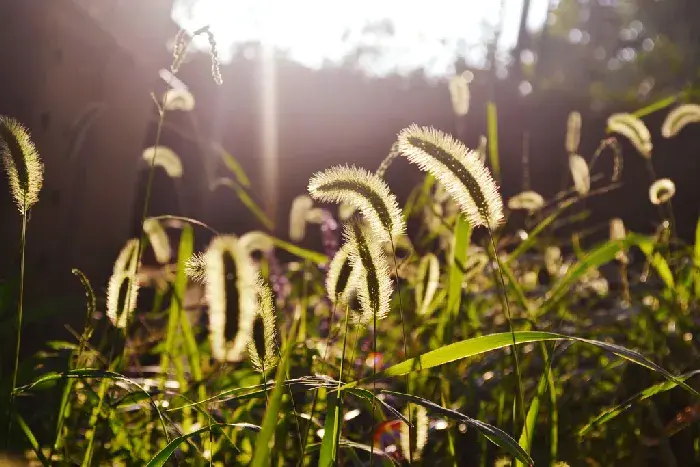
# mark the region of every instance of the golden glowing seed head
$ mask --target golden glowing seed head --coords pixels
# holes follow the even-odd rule
[[[559,275],[563,261],[561,251],[559,247],[554,246],[550,246],[545,249],[544,255],[544,259],[545,267],[547,271],[550,275],[555,276]]]
[[[581,195],[586,195],[590,190],[590,174],[588,165],[582,156],[575,154],[570,154],[569,159],[569,167],[574,182],[574,186],[577,192]]]
[[[403,421],[400,426],[400,441],[401,449],[404,459],[412,459],[414,462],[420,460],[428,439],[429,419],[426,408],[421,405],[409,404],[404,410],[404,415],[412,424],[415,428],[411,431],[408,425]],[[412,440],[410,434],[414,434],[414,438]]]
[[[500,225],[504,218],[502,201],[496,184],[487,168],[479,159],[476,152],[468,150],[462,143],[451,136],[431,127],[420,127],[414,124],[398,133],[399,151],[413,163],[417,164],[421,169],[430,173],[442,184],[459,206],[461,210],[473,227],[484,226],[493,229]]]
[[[258,371],[267,373],[278,364],[277,325],[272,291],[262,278],[258,277],[257,283],[258,305],[256,316],[261,319],[263,326],[264,356],[261,357],[256,347],[254,339],[251,338],[247,346],[248,353],[252,366]]]
[[[666,138],[670,138],[676,135],[688,124],[700,122],[700,105],[696,104],[683,104],[670,111],[663,123],[662,128],[662,136]]]
[[[323,202],[344,203],[354,206],[359,211],[375,233],[382,239],[391,239],[403,234],[405,230],[405,225],[401,210],[398,205],[396,198],[384,180],[376,175],[361,168],[346,166],[336,166],[314,175],[309,182],[308,189],[311,197]]]
[[[567,130],[565,144],[566,149],[569,154],[576,153],[580,144],[581,126],[581,114],[578,112],[570,112],[567,123]]]
[[[306,231],[306,216],[309,210],[311,210],[314,204],[312,199],[307,195],[300,195],[293,200],[290,211],[289,226],[289,236],[292,241],[299,242],[304,239]]]
[[[30,208],[38,202],[39,196],[43,183],[43,174],[44,168],[37,150],[32,141],[28,130],[15,119],[5,116],[0,116],[0,156],[7,174],[11,193],[21,214],[25,215]]]
[[[124,328],[127,326],[129,319],[135,309],[138,297],[139,285],[136,280],[139,240],[135,238],[128,240],[120,252],[113,266],[113,271],[108,284],[106,304],[107,306],[106,314],[108,318],[115,327]]]
[[[170,148],[160,145],[162,146],[146,148],[143,152],[142,157],[149,165],[154,165],[158,167],[162,167],[171,178],[180,178],[183,174],[182,164],[179,156]]]
[[[143,229],[148,238],[157,261],[161,264],[166,264],[170,262],[172,254],[169,238],[166,232],[158,219],[152,218],[147,218],[144,222]]]
[[[652,203],[656,205],[659,205],[669,201],[675,194],[676,189],[673,181],[667,178],[663,178],[655,181],[649,188],[649,198]]]
[[[527,210],[530,214],[542,208],[545,203],[544,198],[539,193],[532,191],[524,191],[514,196],[508,200],[508,208],[512,210]]]
[[[326,289],[329,299],[334,303],[346,300],[351,292],[357,287],[360,276],[360,268],[354,267],[349,257],[350,245],[346,243],[338,250],[329,264],[326,279]]]
[[[185,273],[192,281],[197,283],[204,284],[206,279],[206,265],[203,253],[196,253],[186,260],[185,267]]]
[[[360,323],[370,323],[375,319],[382,319],[389,313],[391,297],[393,291],[389,271],[388,261],[380,242],[374,235],[375,231],[355,221],[351,221],[344,227],[344,235],[348,245],[351,264],[353,269],[358,268],[357,292],[362,310]]]
[[[274,243],[271,236],[264,232],[260,231],[250,231],[243,235],[238,240],[238,242],[242,248],[246,251],[249,256],[256,252],[271,253],[274,249]]]
[[[608,129],[609,131],[618,133],[626,137],[635,147],[643,157],[650,158],[653,146],[651,140],[651,136],[646,126],[642,120],[632,114],[626,113],[619,113],[611,115],[608,119]]]
[[[163,106],[164,110],[181,111],[185,112],[192,111],[195,106],[195,101],[194,97],[190,91],[186,89],[179,89],[169,89],[166,94],[164,104]]]
[[[512,463],[511,459],[505,457],[501,457],[501,458],[496,459],[494,463],[494,467],[511,467]]]
[[[204,255],[204,259],[206,266],[206,278],[205,291],[209,309],[209,332],[212,355],[216,360],[233,362],[240,361],[246,350],[248,343],[252,336],[257,304],[257,275],[254,267],[247,252],[240,244],[236,236],[230,235],[221,235],[213,239]],[[225,330],[227,310],[227,279],[231,274],[235,274],[235,283],[228,286],[236,287],[238,296],[238,329],[232,341],[226,342]],[[225,254],[233,260],[235,271],[226,271],[224,259]]]

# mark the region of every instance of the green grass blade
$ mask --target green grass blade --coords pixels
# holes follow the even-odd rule
[[[506,433],[498,428],[467,416],[459,412],[443,407],[428,400],[412,395],[391,391],[383,390],[382,393],[387,394],[410,401],[425,407],[433,412],[438,413],[446,417],[463,422],[477,430],[493,443],[529,466],[533,464],[533,460],[525,450],[511,437]]]
[[[220,156],[225,165],[235,177],[237,182],[244,188],[249,188],[251,184],[247,175],[242,166],[235,157],[230,154],[221,144],[215,144],[214,147]]]
[[[454,228],[454,246],[452,250],[451,260],[448,273],[448,281],[447,304],[446,312],[442,314],[438,334],[439,341],[450,341],[452,334],[452,324],[460,309],[462,292],[462,285],[464,278],[466,260],[468,247],[471,239],[471,228],[466,218],[462,214],[458,218]]]
[[[527,453],[530,454],[536,425],[536,421],[539,413],[540,405],[541,400],[547,388],[547,381],[546,374],[543,374],[539,382],[536,393],[531,402],[526,416],[525,425],[518,442],[519,446]],[[524,465],[521,460],[517,460],[515,465],[517,467],[521,467]]]
[[[679,385],[673,381],[664,381],[647,388],[617,405],[604,411],[594,418],[577,432],[579,436],[585,436],[594,429],[608,422],[633,406],[633,404],[643,401],[658,394],[673,389]],[[700,373],[700,370],[695,370],[679,376],[675,378],[680,381],[684,381]]]
[[[679,96],[675,94],[674,95],[663,98],[640,109],[632,113],[634,115],[639,118],[641,118],[650,114],[666,108],[672,105],[678,100]]]
[[[319,462],[319,467],[328,467],[336,465],[342,417],[342,401],[341,397],[342,391],[335,393],[329,393],[327,396],[327,409],[324,427],[324,434],[321,446]]]
[[[41,462],[43,466],[47,467],[51,465],[49,461],[46,458],[33,433],[22,417],[18,414],[15,414],[15,418],[19,426],[33,450],[36,453],[37,457]]]
[[[355,386],[359,384],[366,383],[378,378],[400,376],[413,372],[431,368],[512,345],[514,337],[516,345],[531,342],[542,342],[552,340],[569,340],[583,343],[597,347],[612,353],[631,362],[658,373],[667,379],[676,383],[696,396],[700,397],[700,393],[686,384],[668,371],[656,364],[638,352],[626,348],[618,345],[594,340],[548,332],[536,331],[518,331],[514,332],[498,333],[478,337],[453,343],[396,364],[377,374],[345,385],[341,389]]]
[[[267,408],[264,417],[261,431],[256,439],[251,467],[268,467],[270,454],[274,444],[273,437],[278,420],[278,416],[281,408],[282,396],[284,395],[285,379],[288,369],[292,349],[296,341],[297,330],[299,323],[298,317],[293,323],[285,343],[281,358],[276,371],[275,386],[271,394]]]
[[[274,237],[270,237],[270,238],[275,246],[284,250],[298,257],[309,261],[316,264],[321,265],[328,263],[328,257],[324,254],[303,248]]]
[[[655,248],[655,241],[651,238],[639,236],[634,236],[635,243],[645,255],[649,261],[651,265],[655,270],[666,287],[671,290],[675,289],[675,282],[673,274],[667,262],[659,252]]]
[[[494,102],[490,101],[487,104],[487,128],[490,162],[494,176],[497,181],[500,181],[500,165],[498,145],[498,127],[497,108]]]
[[[224,427],[243,428],[257,431],[261,430],[259,426],[247,423],[222,423],[218,424],[214,424],[198,429],[174,439],[170,443],[148,462],[147,467],[163,467],[167,461],[176,449],[183,443],[194,437],[206,432]]]

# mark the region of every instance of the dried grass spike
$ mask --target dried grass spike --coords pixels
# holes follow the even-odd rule
[[[308,212],[313,206],[313,200],[307,195],[300,195],[293,199],[290,211],[289,226],[289,236],[292,241],[296,242],[300,242],[304,239],[306,231],[306,216]]]
[[[252,336],[257,304],[257,275],[246,251],[235,236],[231,235],[216,236],[211,242],[204,256],[206,267],[206,296],[209,307],[209,332],[212,355],[216,360],[232,362],[240,361]],[[227,315],[227,284],[233,279],[238,297],[238,330],[231,341],[226,341],[225,330]],[[225,271],[224,255],[229,255],[233,262],[235,271]]]
[[[106,305],[106,315],[113,325],[118,328],[125,328],[131,315],[135,309],[138,297],[139,285],[135,279],[137,270],[139,240],[135,238],[128,240],[120,252],[114,264],[112,274],[108,283]]]
[[[256,315],[261,319],[263,327],[264,354],[261,358],[253,338],[248,343],[247,349],[252,366],[258,371],[262,373],[267,373],[278,364],[277,325],[272,292],[269,286],[259,277],[257,282],[258,304]]]
[[[186,260],[185,267],[185,273],[192,281],[197,283],[204,284],[206,280],[206,265],[204,255],[203,253],[196,253]]]
[[[582,123],[581,120],[581,114],[578,112],[570,112],[567,123],[567,130],[565,144],[566,149],[569,154],[576,153],[578,150],[580,142],[581,127]]]
[[[354,206],[369,223],[378,240],[390,239],[402,235],[405,230],[405,224],[395,196],[390,190],[385,181],[376,175],[361,168],[345,166],[336,166],[314,175],[309,182],[308,189],[312,198],[325,202],[346,203]]]
[[[539,193],[532,191],[524,191],[514,196],[508,200],[508,208],[512,210],[527,210],[530,214],[542,208],[545,203],[544,198]]]
[[[173,60],[171,66],[171,72],[174,74],[178,72],[180,67],[184,61],[186,57],[187,49],[191,41],[191,38],[188,33],[185,29],[180,29],[175,37],[173,45]]]
[[[417,315],[424,315],[428,312],[429,308],[438,289],[440,276],[439,263],[438,259],[434,254],[430,253],[422,258],[419,264],[417,277],[418,281],[414,289],[415,299],[418,308]]]
[[[421,169],[430,173],[443,184],[473,227],[483,225],[493,230],[504,220],[502,201],[496,184],[487,168],[479,159],[476,152],[468,150],[463,144],[452,137],[431,127],[419,127],[414,124],[398,133],[399,150],[413,163],[417,164]]]
[[[143,151],[142,157],[149,165],[154,165],[163,168],[170,178],[180,178],[183,174],[183,169],[180,157],[170,148],[161,145],[156,147],[149,147]]]
[[[326,280],[326,291],[331,302],[335,303],[346,300],[350,292],[357,287],[360,274],[360,268],[353,267],[349,254],[351,245],[345,243],[337,252],[329,264]]]
[[[649,198],[652,204],[659,205],[669,201],[675,194],[676,189],[673,181],[667,178],[663,178],[655,181],[649,188]]]
[[[590,176],[588,164],[586,162],[580,155],[574,154],[570,154],[569,159],[569,167],[574,182],[574,186],[577,192],[581,195],[586,195],[590,190]]]
[[[43,174],[44,168],[37,150],[32,141],[28,130],[15,119],[7,116],[0,116],[0,155],[9,181],[11,193],[21,214],[26,215],[30,208],[38,202],[39,196],[43,183]]]
[[[212,32],[207,28],[204,32],[207,36],[210,47],[210,52],[212,64],[211,66],[212,72],[212,76],[216,84],[219,85],[223,84],[223,81],[220,69],[220,64],[217,44],[214,36]]]
[[[398,150],[398,146],[395,141],[392,145],[388,155],[385,157],[376,171],[375,174],[380,177],[384,177],[386,172],[393,162],[400,154]]]
[[[169,238],[165,230],[158,219],[152,218],[147,218],[144,222],[143,229],[148,238],[156,259],[161,264],[166,264],[170,262],[172,254]]]
[[[387,258],[380,243],[371,237],[371,233],[367,227],[362,227],[356,219],[345,225],[344,233],[348,246],[350,259],[353,269],[358,268],[359,276],[357,290],[362,312],[360,322],[365,324],[384,317],[389,313],[392,290],[392,283],[390,278]]]
[[[677,107],[668,113],[668,114],[662,125],[662,136],[666,138],[670,138],[676,135],[688,124],[700,122],[700,105],[694,104],[685,104]]]
[[[618,133],[628,138],[643,157],[650,158],[653,146],[651,140],[651,136],[646,126],[642,120],[632,114],[626,113],[619,113],[611,115],[608,119],[608,131]]]

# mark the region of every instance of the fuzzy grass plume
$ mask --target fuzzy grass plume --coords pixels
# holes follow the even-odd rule
[[[303,240],[306,234],[307,214],[313,207],[313,200],[307,195],[299,195],[292,202],[289,220],[289,236],[292,241],[299,242]]]
[[[675,194],[676,189],[675,184],[673,181],[667,178],[662,178],[653,182],[649,189],[649,198],[652,204],[659,205],[669,201]]]
[[[450,96],[454,114],[458,116],[464,116],[468,114],[470,101],[470,94],[469,85],[473,78],[473,74],[467,71],[457,75],[453,76],[450,80],[448,87],[449,87]]]
[[[586,195],[590,190],[590,174],[588,165],[582,156],[575,154],[570,154],[569,159],[569,167],[573,179],[575,190],[581,195]]]
[[[153,218],[149,218],[144,221],[143,229],[147,236],[154,253],[156,260],[161,264],[166,264],[170,262],[172,255],[171,247],[168,236],[165,230],[158,219]]]
[[[33,205],[37,203],[43,183],[43,173],[44,169],[38,152],[27,129],[15,119],[7,116],[0,116],[0,153],[4,167],[8,177],[11,193],[21,214],[25,215]]]
[[[405,230],[405,224],[395,196],[382,178],[364,169],[350,166],[336,166],[314,175],[309,182],[308,189],[310,194],[313,198],[323,202],[344,203],[354,206],[369,223],[373,230],[381,240],[395,238],[403,234]]]
[[[413,163],[417,164],[421,169],[430,173],[440,182],[455,200],[470,223],[473,227],[484,226],[493,229],[502,223],[504,218],[502,201],[496,184],[489,171],[479,159],[476,152],[468,150],[462,143],[451,136],[431,127],[420,127],[414,124],[398,133],[399,151]]]
[[[632,143],[642,156],[648,159],[651,157],[653,147],[650,134],[648,129],[642,120],[632,114],[626,113],[617,113],[610,116],[607,122],[609,131],[621,134],[627,138]]]
[[[107,308],[106,313],[108,318],[116,328],[124,328],[127,326],[129,319],[135,309],[138,297],[139,285],[135,279],[138,265],[138,256],[139,240],[134,238],[127,241],[127,242],[120,252],[113,266],[113,271],[108,284],[107,295]]]
[[[256,272],[247,252],[239,242],[237,237],[230,235],[224,235],[213,238],[204,256],[204,261],[206,265],[206,278],[205,291],[209,309],[209,332],[212,355],[216,360],[232,362],[240,361],[252,336],[254,322],[256,313],[257,299]],[[229,287],[235,287],[238,298],[238,327],[232,340],[227,342],[225,334],[227,315],[227,296]],[[233,260],[234,270],[230,271],[226,270],[224,258],[227,254]]]
[[[205,257],[203,253],[199,252],[194,254],[186,260],[185,265],[185,272],[188,278],[194,282],[202,284],[206,283],[206,268]]]
[[[170,178],[180,178],[183,174],[183,169],[180,157],[170,148],[161,145],[161,146],[147,148],[143,151],[142,158],[150,165],[154,165],[163,168]]]
[[[439,262],[438,258],[434,254],[430,253],[422,258],[419,264],[417,275],[418,280],[414,289],[415,299],[418,309],[416,314],[425,315],[429,310],[438,288],[440,275]]]
[[[346,244],[337,251],[329,265],[326,280],[326,289],[329,299],[334,303],[346,300],[351,292],[356,288],[359,278],[360,268],[354,268],[349,254],[352,245]]]
[[[258,372],[265,373],[276,366],[278,362],[277,325],[272,292],[269,286],[259,277],[257,283],[258,307],[256,311],[256,317],[262,321],[263,329],[264,353],[262,358],[257,350],[254,338],[249,340],[247,347],[248,354],[252,365]]]
[[[530,213],[535,212],[545,206],[545,200],[539,193],[532,191],[524,191],[508,199],[507,205],[510,210],[526,210]]]
[[[364,324],[368,323],[375,319],[382,319],[389,313],[392,291],[392,282],[390,278],[388,261],[380,242],[371,234],[375,233],[368,226],[362,226],[358,219],[354,219],[345,225],[344,234],[349,250],[349,255],[352,268],[358,268],[360,272],[357,284],[357,290],[362,312],[359,321]]]
[[[428,440],[429,420],[426,408],[422,405],[408,404],[404,411],[404,415],[415,427],[412,431],[409,426],[404,421],[400,426],[400,443],[401,449],[404,459],[410,459],[414,461],[420,460],[423,452]]]
[[[669,112],[663,123],[661,132],[663,137],[668,138],[674,137],[676,135],[688,124],[700,122],[700,105],[696,104],[683,104]]]
[[[581,128],[582,123],[581,120],[581,114],[578,112],[571,112],[568,117],[567,124],[567,129],[565,143],[565,147],[568,153],[572,154],[577,152],[580,144]]]

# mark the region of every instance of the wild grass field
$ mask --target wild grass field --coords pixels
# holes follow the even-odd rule
[[[596,153],[579,154],[581,115],[572,110],[560,151],[570,162],[559,193],[550,200],[530,189],[506,200],[501,196],[496,106],[489,104],[488,132],[474,151],[441,130],[411,125],[399,132],[387,158],[375,167],[335,166],[310,175],[308,190],[293,201],[288,241],[263,232],[219,232],[195,219],[173,216],[147,217],[151,182],[143,208],[143,234],[126,242],[116,257],[105,297],[78,269],[73,271],[85,289],[85,327],[72,340],[47,342],[40,353],[20,362],[23,310],[26,238],[31,207],[42,202],[43,165],[28,130],[10,116],[0,118],[1,151],[8,184],[23,222],[18,234],[21,263],[10,321],[1,324],[17,333],[14,372],[2,377],[2,437],[6,465],[267,465],[586,466],[697,465],[700,461],[698,370],[697,307],[700,297],[700,222],[694,244],[677,237],[672,205],[674,181],[654,175],[654,148],[643,118],[651,112],[668,113],[661,134],[667,139],[700,120],[700,108],[680,95],[632,113],[611,115]],[[648,202],[659,207],[654,234],[629,232],[620,218],[609,219],[609,240],[593,244],[581,220],[589,197],[615,197],[615,188],[624,180],[623,159],[644,158],[650,178],[624,182],[649,184]],[[152,174],[160,169],[176,179],[183,175],[179,156],[160,144],[161,129],[169,113],[191,111],[194,96],[170,89],[156,100],[161,117],[153,146],[143,153]],[[209,183],[228,186],[264,225],[265,213],[254,203],[247,174],[230,154],[221,155],[230,176]],[[400,158],[426,177],[401,206],[383,176]],[[468,78],[457,75],[450,85],[456,115],[469,112]],[[177,36],[171,72],[176,75],[192,38],[183,32]],[[322,241],[314,250],[299,246],[309,229],[320,229]],[[214,81],[221,84],[214,39],[206,28],[196,32],[210,37]],[[601,158],[613,160],[611,174],[595,169]],[[196,236],[212,238],[204,251],[194,251]],[[634,151],[621,151],[621,140],[629,141]]]

